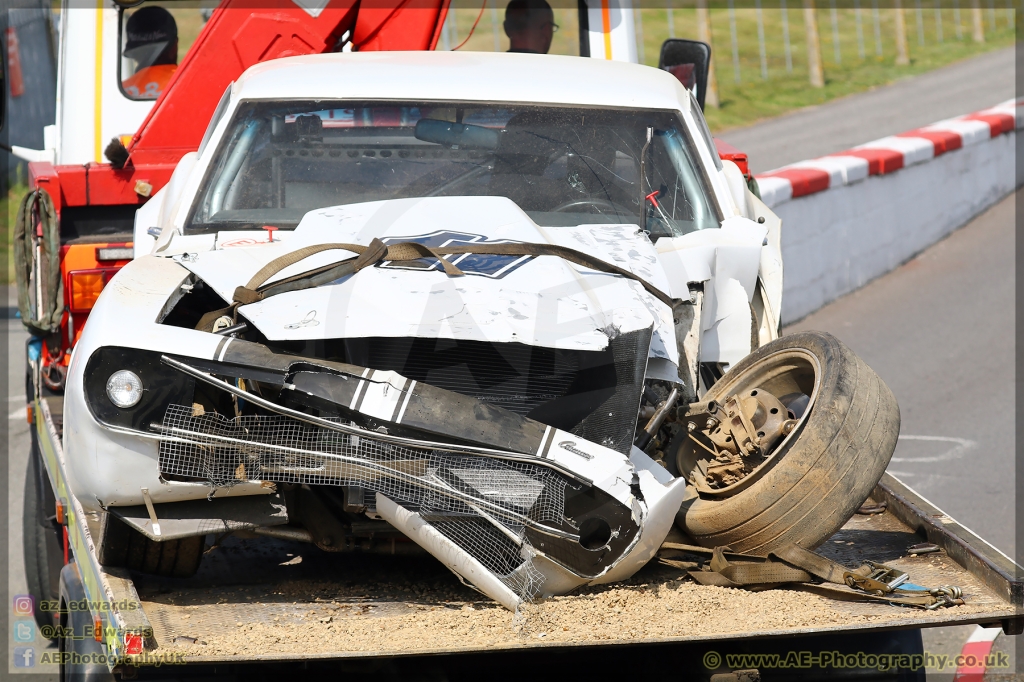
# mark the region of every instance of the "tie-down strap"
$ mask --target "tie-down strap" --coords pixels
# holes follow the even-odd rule
[[[712,549],[664,542],[662,549],[679,550],[712,557],[706,570],[687,572],[698,582],[705,585],[754,589],[766,589],[785,584],[837,599],[856,601],[875,601],[930,609],[963,603],[961,588],[951,586],[929,589],[906,582],[908,576],[886,566],[871,562],[852,570],[821,555],[793,544],[787,545],[769,554],[767,558],[736,554],[721,547]],[[843,585],[851,589],[835,588],[820,584],[819,580],[828,583]],[[670,565],[683,563],[670,560],[662,560]]]
[[[477,244],[462,246],[431,247],[415,242],[401,242],[387,245],[375,237],[368,245],[337,243],[320,244],[304,247],[272,260],[257,272],[244,287],[237,287],[233,295],[234,303],[243,305],[260,301],[276,294],[315,287],[351,274],[381,262],[407,262],[436,257],[448,276],[463,276],[464,272],[442,256],[470,254],[509,256],[553,256],[598,271],[618,275],[639,283],[649,293],[672,309],[680,302],[630,271],[571,248],[548,244],[526,243]],[[264,286],[268,280],[286,268],[314,255],[329,250],[346,250],[359,255],[305,272]]]

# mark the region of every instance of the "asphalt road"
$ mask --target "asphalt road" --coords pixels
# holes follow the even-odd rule
[[[1015,299],[1014,202],[1012,196],[898,269],[783,330],[818,329],[833,332],[871,365],[894,391],[902,411],[901,439],[888,470],[1009,556],[1015,556],[1016,518],[1024,518],[1015,493]],[[989,107],[1015,97],[1015,50],[1008,47],[867,92],[717,135],[747,153],[754,173],[843,150],[876,139]],[[956,656],[973,626],[924,631],[925,650]],[[999,637],[993,650],[1010,652],[1016,671],[1024,666],[1013,654],[1022,637]],[[928,674],[929,680],[949,681],[950,674]]]
[[[1015,485],[1015,196],[1011,195],[908,263],[784,329],[784,333],[810,329],[832,332],[870,365],[890,387],[899,402],[902,421],[900,438],[888,471],[1009,556],[1014,557],[1016,524],[1021,509]],[[926,651],[956,655],[974,627],[962,627],[923,631]],[[999,636],[995,650],[1007,651],[1020,670],[1024,665],[1012,652],[1022,639]],[[929,675],[929,679],[946,680],[950,677]]]
[[[1011,195],[964,227],[895,270],[784,329],[784,333],[813,328],[835,334],[874,369],[893,391],[900,405],[902,422],[900,440],[888,470],[1008,555],[1013,556],[1015,533],[1015,430],[1014,199]]]
[[[1014,48],[1010,47],[988,53],[863,93],[850,96],[746,127],[715,135],[747,153],[753,173],[764,172],[788,164],[837,152],[886,136],[901,133],[948,118],[966,114],[1001,103],[1016,96],[1014,80]]]

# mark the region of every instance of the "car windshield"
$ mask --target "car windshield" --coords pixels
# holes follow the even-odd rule
[[[679,235],[719,225],[721,219],[689,135],[676,112],[500,105],[297,102],[242,103],[222,141],[185,228],[190,233],[272,226],[293,228],[308,211],[324,207],[389,199],[444,196],[504,196],[517,203],[538,225],[555,227],[599,223],[637,223],[654,238]]]

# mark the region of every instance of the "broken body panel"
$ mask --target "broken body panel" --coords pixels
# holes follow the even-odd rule
[[[650,457],[668,437],[655,431],[633,445],[646,414],[671,394],[692,401],[702,392],[701,364],[733,364],[758,345],[757,328],[776,334],[780,271],[761,268],[777,261],[778,221],[766,210],[747,216],[756,201],[730,196],[726,174],[701,130],[692,98],[671,76],[641,67],[549,58],[568,82],[583,83],[607,69],[653,118],[645,130],[616,129],[617,105],[585,86],[558,93],[520,83],[511,89],[523,100],[554,105],[527,110],[473,85],[520,73],[519,55],[434,55],[434,83],[457,83],[438,95],[456,101],[475,91],[491,108],[513,109],[503,116],[472,109],[480,124],[445,123],[437,99],[401,109],[382,144],[327,128],[334,111],[278,115],[247,103],[280,95],[317,101],[325,81],[314,78],[345,68],[352,97],[372,96],[382,74],[410,80],[408,56],[300,58],[257,67],[232,88],[231,99],[200,154],[185,156],[168,186],[136,215],[136,259],[118,273],[100,296],[73,355],[67,385],[64,438],[70,486],[87,510],[148,507],[150,538],[163,504],[280,493],[291,510],[299,490],[343,489],[341,521],[354,529],[360,516],[386,521],[480,590],[506,606],[587,584],[625,579],[652,557],[673,523],[687,485]],[[271,188],[288,168],[274,159],[309,156],[303,173],[335,158],[374,169],[369,158],[438,158],[437,149],[462,163],[461,138],[437,143],[437,127],[492,140],[466,176],[497,176],[497,167],[522,180],[525,167],[549,168],[526,197],[556,191],[549,207],[520,204],[492,188],[479,195],[425,193],[412,197],[308,206],[297,212],[280,197],[303,188],[282,183],[269,208],[246,209],[269,204],[231,178],[263,163]],[[136,405],[115,409],[109,400],[108,378],[127,368],[145,387]],[[596,128],[573,128],[593,145],[555,140],[573,116]],[[680,178],[646,193],[667,168]],[[454,244],[470,250],[455,257],[429,251]],[[262,211],[287,229],[259,230]],[[525,249],[510,255],[486,255],[496,244]],[[599,140],[619,145],[603,164]],[[345,88],[333,88],[331,98],[346,98]],[[404,248],[414,256],[386,258]],[[318,546],[330,543],[310,528]]]

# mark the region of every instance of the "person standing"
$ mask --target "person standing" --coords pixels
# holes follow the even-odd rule
[[[126,39],[124,56],[135,61],[135,72],[121,82],[123,89],[130,97],[142,99],[156,99],[164,90],[177,68],[178,39],[176,22],[170,12],[160,6],[150,6],[139,9],[130,16],[125,27]]]
[[[511,0],[506,8],[504,30],[510,41],[510,52],[545,54],[549,51],[554,33],[559,28],[554,22],[553,10],[546,0]]]

